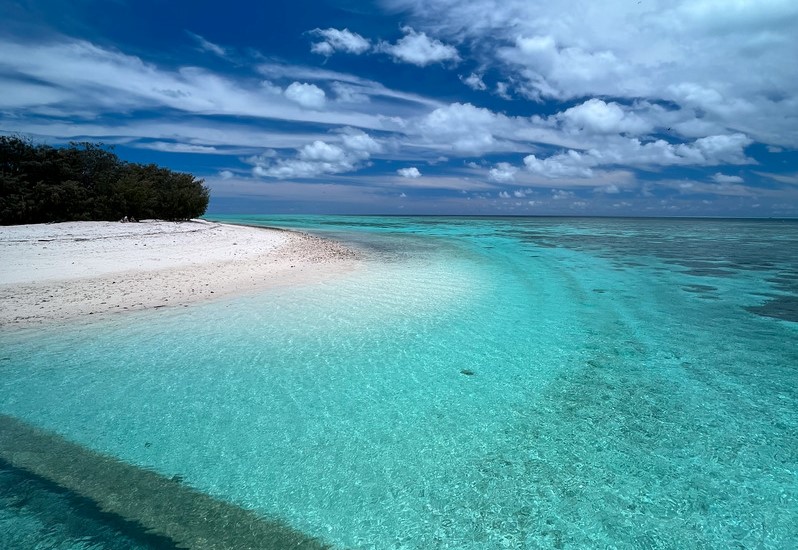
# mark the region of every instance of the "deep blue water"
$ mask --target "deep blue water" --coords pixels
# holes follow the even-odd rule
[[[226,216],[224,221],[301,229],[344,241],[362,251],[362,267],[335,280],[176,309],[130,314],[98,322],[0,334],[0,430],[14,431],[13,443],[0,444],[0,546],[25,547],[32,540],[46,548],[136,548],[164,544],[158,525],[137,502],[137,490],[113,494],[99,482],[89,487],[49,464],[38,472],[18,471],[4,460],[22,443],[42,453],[72,454],[97,480],[109,475],[127,487],[153,482],[189,516],[204,507],[203,494],[225,505],[225,514],[254,513],[266,526],[341,548],[798,548],[798,222],[775,220]],[[103,512],[109,498],[128,502],[122,515]],[[109,467],[107,457],[118,458],[125,468]]]

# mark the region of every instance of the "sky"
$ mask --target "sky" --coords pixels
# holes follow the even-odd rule
[[[157,164],[202,177],[211,190],[210,213],[421,214],[798,217],[798,3],[794,0],[388,0],[194,1],[110,0],[0,0],[0,131],[56,146],[73,141],[103,142],[125,160]]]

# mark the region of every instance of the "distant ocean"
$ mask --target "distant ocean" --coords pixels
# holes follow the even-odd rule
[[[34,472],[12,466],[9,456],[23,447],[30,453],[56,453],[97,476],[109,475],[131,487],[150,484],[169,494],[171,510],[188,518],[198,516],[208,494],[232,517],[252,512],[264,529],[338,548],[798,548],[798,221],[779,220],[413,217],[215,216],[219,221],[300,229],[347,243],[363,252],[363,269],[319,283],[174,309],[161,309],[49,329],[6,331],[0,341],[0,548],[145,548],[165,545],[135,491],[109,494],[101,482],[87,488],[63,486],[71,478],[55,464]],[[125,514],[107,513],[107,500],[129,501]],[[246,536],[231,522],[228,536]]]

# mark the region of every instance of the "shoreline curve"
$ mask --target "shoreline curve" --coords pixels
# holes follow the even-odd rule
[[[286,285],[311,284],[355,270],[361,254],[339,242],[288,229],[194,220],[179,222],[145,220],[137,223],[103,222],[72,222],[0,227],[0,321],[0,329],[30,327],[125,312],[179,306]]]

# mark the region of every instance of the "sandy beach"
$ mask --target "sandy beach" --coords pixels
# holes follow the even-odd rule
[[[137,223],[103,222],[74,222],[0,227],[0,327],[25,326],[135,310],[185,305],[194,302],[286,284],[311,283],[355,268],[357,253],[336,242],[293,231],[246,227],[193,220],[188,222],[145,221]]]

